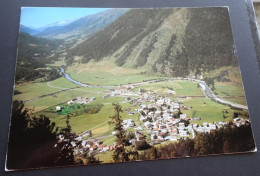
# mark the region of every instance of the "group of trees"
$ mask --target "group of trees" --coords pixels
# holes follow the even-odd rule
[[[198,133],[194,139],[181,139],[177,142],[168,144],[163,146],[153,147],[141,153],[139,159],[145,160],[158,159],[166,159],[179,157],[194,156],[200,156],[213,154],[230,153],[237,152],[254,151],[255,147],[251,129],[251,125],[249,124],[239,127],[229,124],[229,125],[209,133]]]
[[[29,116],[29,110],[24,108],[24,104],[20,101],[14,101],[13,103],[11,123],[9,141],[7,159],[7,169],[20,169],[25,168],[29,165],[33,165],[32,168],[38,161],[42,160],[42,166],[46,166],[44,162],[52,162],[47,159],[41,157],[43,152],[45,155],[45,157],[49,155],[49,148],[55,144],[56,140],[56,136],[57,128],[55,130],[55,124],[50,122],[48,118],[44,116],[40,116],[39,118]],[[41,152],[41,154],[36,152],[36,151]],[[34,155],[34,157],[31,156]]]
[[[45,68],[41,69],[37,68],[31,68],[30,66],[34,65],[32,64],[31,64],[26,67],[23,66],[18,64],[16,68],[16,72],[15,79],[16,82],[25,81],[32,81],[39,78],[44,78],[44,81],[50,81],[58,78],[61,77],[61,76],[58,69],[54,68],[47,70]]]
[[[67,116],[66,125],[64,128],[58,129],[55,125],[55,123],[50,121],[48,117],[41,115],[37,117],[30,114],[30,110],[26,109],[22,101],[15,100],[13,104],[11,123],[9,140],[7,158],[7,169],[24,169],[42,167],[50,167],[59,166],[72,165],[76,164],[74,158],[73,153],[74,149],[71,144],[71,140],[76,136],[71,132],[71,128],[69,124],[69,116]],[[63,135],[65,140],[58,141],[58,135]]]

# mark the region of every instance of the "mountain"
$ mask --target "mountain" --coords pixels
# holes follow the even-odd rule
[[[37,36],[53,38],[67,38],[65,39],[72,38],[79,38],[83,36],[85,37],[92,33],[93,33],[101,29],[115,20],[127,11],[129,10],[127,9],[110,9],[112,10],[107,10],[96,14],[90,15],[87,16],[74,21],[66,25],[58,26],[54,26],[46,28],[44,31],[40,32]]]
[[[26,33],[31,35],[35,35],[35,34],[39,33],[39,31],[28,27],[21,24],[20,27],[20,32]]]
[[[49,80],[54,78],[55,77],[59,76],[58,70],[50,69],[46,71],[40,71],[39,68],[46,68],[45,63],[48,63],[49,61],[47,58],[55,54],[59,49],[63,43],[63,42],[64,41],[55,39],[51,40],[43,38],[36,37],[22,32],[19,33],[18,49],[17,56],[16,75],[15,82],[22,81],[22,80],[29,81],[36,80],[34,79],[45,77],[47,76]]]
[[[72,20],[67,20],[59,22],[55,22],[50,24],[47,24],[43,26],[36,28],[35,29],[39,31],[40,32],[41,32],[48,28],[59,26],[65,26],[77,20],[78,19],[70,19]]]
[[[105,58],[111,58],[118,66],[139,68],[137,67],[145,67],[151,71],[159,74],[171,76],[176,76],[199,75],[203,72],[221,67],[230,65],[237,66],[237,59],[235,54],[235,50],[228,10],[227,8],[214,7],[210,8],[198,8],[160,9],[134,9],[130,10],[106,27],[73,48],[67,51],[67,65],[73,64],[75,56],[81,56],[81,62],[87,62],[91,60],[99,61]]]
[[[54,50],[56,53],[60,46],[63,42],[62,40],[54,39],[48,39],[37,37],[21,32],[20,34],[19,32],[18,50],[17,59],[20,60],[28,61],[35,60],[42,60],[51,55],[54,54]]]

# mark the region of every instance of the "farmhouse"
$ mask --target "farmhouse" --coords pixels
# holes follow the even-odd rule
[[[133,120],[131,119],[126,119],[124,120],[123,120],[122,124],[124,128],[127,128],[135,126],[135,124]]]
[[[56,106],[56,111],[59,112],[63,109],[62,108],[61,106]]]

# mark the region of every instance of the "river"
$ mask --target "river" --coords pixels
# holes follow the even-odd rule
[[[206,96],[216,102],[230,106],[234,108],[244,110],[248,110],[248,107],[243,105],[231,102],[220,98],[215,95],[204,81],[197,79],[187,78],[182,79],[185,80],[194,81],[198,83],[199,83],[200,86],[205,95]],[[91,85],[82,83],[75,80],[71,78],[69,74],[65,73],[64,69],[62,68],[60,68],[60,73],[64,75],[65,79],[66,79],[71,82],[77,85],[84,87],[101,88],[117,88],[120,86],[107,86]],[[151,81],[143,82],[131,84],[132,85],[138,85],[147,84],[155,82],[157,82],[157,80],[155,80]],[[169,80],[171,80],[170,78]]]

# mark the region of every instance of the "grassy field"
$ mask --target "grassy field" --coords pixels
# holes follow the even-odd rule
[[[25,107],[29,108],[34,109],[35,112],[37,112],[52,106],[57,105],[58,105],[65,102],[70,100],[75,97],[80,96],[85,96],[89,95],[85,92],[72,90],[67,90],[69,91],[64,91],[52,96],[49,96],[37,99],[32,101],[26,102],[25,103]]]
[[[70,120],[70,124],[72,128],[72,131],[78,134],[85,131],[91,130],[92,132],[92,138],[105,136],[105,137],[101,139],[104,143],[104,144],[111,145],[115,142],[114,141],[115,137],[111,135],[114,130],[112,125],[109,125],[108,122],[110,120],[109,116],[112,116],[114,113],[114,109],[112,105],[112,103],[119,103],[123,101],[125,99],[122,97],[111,97],[106,99],[102,99],[98,98],[98,99],[90,103],[89,105],[94,105],[96,104],[103,103],[104,105],[100,111],[98,113],[94,114],[86,114],[86,113],[76,116],[71,117]],[[37,113],[39,116],[39,114],[43,114],[49,117],[51,121],[55,123],[57,127],[61,128],[65,127],[66,115],[62,115],[56,112],[54,113],[46,112],[42,111]],[[139,124],[138,116],[140,116],[138,114],[130,115],[129,116],[127,111],[125,111],[126,108],[130,108],[130,111],[134,112],[134,111],[137,107],[131,104],[127,103],[121,103],[122,108],[124,111],[121,115],[123,119],[128,119],[130,118],[135,121],[136,124]]]
[[[214,92],[218,94],[220,96],[245,96],[244,90],[242,84],[240,85],[232,85],[232,83],[229,83],[217,82],[215,86],[215,90],[216,89]]]
[[[173,89],[176,93],[176,95],[183,96],[202,96],[204,95],[200,88],[201,87],[197,87],[197,83],[189,81],[177,80],[175,81],[167,81],[154,83],[142,85],[141,88],[148,90],[156,91],[158,93],[166,93],[169,89]]]
[[[211,122],[229,121],[233,121],[233,113],[236,112],[242,112],[244,111],[234,110],[232,109],[228,106],[223,105],[215,102],[207,98],[196,98],[188,100],[187,100],[182,103],[186,106],[192,106],[192,109],[190,110],[182,110],[183,113],[187,114],[187,116],[192,117],[199,117],[202,119],[199,121],[191,121],[191,123],[196,123],[201,124],[204,122],[213,123]],[[224,115],[229,117],[226,118],[223,118],[223,114],[222,112],[223,110],[227,110],[229,113]],[[247,117],[242,117],[245,118]]]
[[[99,98],[103,96],[105,91],[105,89],[100,89],[99,91],[101,92],[95,92],[95,88],[76,88],[78,89],[67,90],[59,93],[52,96],[48,96],[31,101],[27,102],[25,102],[25,107],[30,108],[34,108],[34,111],[37,112],[42,110],[68,101],[74,98],[79,96],[88,97],[90,98],[93,97]]]
[[[236,98],[222,98],[224,99],[235,103],[243,105],[247,105],[246,98],[244,97],[240,97]]]
[[[100,160],[100,162],[101,160],[103,164],[106,163],[113,163],[113,151],[107,151],[109,152],[105,152],[100,154],[95,155],[95,158]]]
[[[230,67],[222,67],[218,69],[214,70],[211,71],[205,74],[207,77],[211,78],[215,78],[215,90],[214,92],[220,96],[245,96],[242,80],[240,70],[238,67],[234,67],[228,66]],[[221,82],[219,82],[216,80],[216,76],[217,78],[222,73],[225,72],[227,73],[222,77],[230,81]],[[237,103],[241,102],[241,104],[245,104],[245,101],[234,99],[236,101],[233,101]]]
[[[74,88],[78,86],[74,84],[67,80],[63,77],[57,79],[48,83],[52,86],[64,88]]]
[[[22,86],[17,86],[15,89],[21,92],[22,94],[15,95],[13,98],[15,99],[13,100],[23,100],[23,101],[35,98],[40,96],[45,95],[56,92],[61,90],[60,88],[74,88],[78,86],[66,80],[66,79],[62,77],[60,78],[49,82],[49,87],[48,84],[46,82],[32,83],[26,84]],[[59,88],[53,88],[55,87],[59,87]],[[50,86],[55,86],[53,87]]]
[[[133,83],[137,82],[141,82],[144,80],[156,79],[160,77],[154,76],[150,76],[139,74],[144,71],[146,70],[142,69],[124,68],[115,66],[115,64],[110,61],[105,60],[97,63],[92,61],[87,64],[76,64],[68,68],[66,71],[70,74],[71,78],[81,82],[90,84],[95,85],[116,85]]]
[[[14,88],[22,93],[22,94],[15,95],[13,98],[15,100],[27,100],[47,94],[60,91],[54,88],[48,87],[46,83],[31,83],[23,86],[18,87]]]
[[[119,103],[123,101],[125,99],[122,97],[109,97],[111,98],[103,99],[98,99],[90,103],[89,105],[94,104],[100,104],[100,103],[104,104],[104,106],[98,113],[94,114],[84,114],[77,116],[71,117],[70,122],[72,129],[72,131],[76,133],[80,133],[85,131],[92,130],[92,134],[97,137],[102,136],[111,135],[113,129],[108,125],[107,121],[109,120],[109,116],[111,116],[114,114],[114,110],[112,104],[113,103]],[[59,115],[58,113],[42,112],[37,113],[40,114],[44,114],[47,116],[60,127],[64,127],[65,126],[65,122],[66,120],[65,115]],[[138,120],[138,114],[130,115],[127,114],[129,113],[125,111],[121,114],[123,119],[127,119],[129,118],[134,119],[135,123],[139,123]],[[122,107],[123,110],[127,108],[130,108],[132,112],[136,107],[128,103],[121,103]]]

